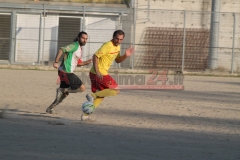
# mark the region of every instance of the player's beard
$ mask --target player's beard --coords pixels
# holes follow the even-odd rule
[[[86,43],[87,42],[79,42],[80,46],[84,46]]]
[[[116,46],[118,46],[120,44],[116,42],[117,43],[112,43]]]

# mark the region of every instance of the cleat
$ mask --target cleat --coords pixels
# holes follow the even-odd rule
[[[82,114],[81,117],[81,121],[85,121],[89,119],[89,115],[86,114]]]
[[[89,115],[85,114],[82,114],[81,117],[81,121],[83,121],[94,122],[95,120],[96,119],[92,119]]]
[[[46,110],[47,113],[52,114],[53,114],[53,108],[56,106],[53,104],[51,104]]]
[[[95,101],[94,100],[94,98],[91,94],[87,94],[86,97],[87,100],[91,102]]]
[[[47,113],[52,114],[53,112],[53,108],[57,106],[58,104],[62,102],[65,97],[66,99],[67,94],[68,96],[68,91],[62,88],[59,88],[56,90],[57,94],[56,92],[56,97],[54,101],[46,110]]]

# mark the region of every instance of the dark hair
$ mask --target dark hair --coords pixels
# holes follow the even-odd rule
[[[74,43],[75,42],[79,40],[79,36],[80,38],[82,35],[83,34],[87,35],[87,33],[83,31],[82,31],[80,32],[79,32],[78,36],[74,39]]]
[[[117,35],[123,35],[123,37],[125,37],[125,33],[121,30],[117,30],[113,33],[113,37],[115,37]]]

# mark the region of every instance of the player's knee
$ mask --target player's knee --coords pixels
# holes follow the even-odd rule
[[[80,86],[80,91],[83,92],[85,91],[85,86],[83,85]]]
[[[118,89],[114,89],[118,95],[120,92],[120,90]]]

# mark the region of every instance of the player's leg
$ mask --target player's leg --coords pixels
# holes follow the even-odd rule
[[[87,100],[90,101],[95,102],[93,101],[99,97],[103,98],[105,97],[112,96],[116,96],[120,91],[121,90],[117,89],[118,87],[118,86],[114,79],[109,75],[103,76],[103,79],[98,79],[98,77],[92,74],[90,75],[92,84],[94,83],[95,84],[91,86],[96,88],[93,91],[92,89],[93,93],[89,94],[86,95]],[[98,90],[100,91],[97,91]]]
[[[93,102],[93,103],[96,109],[98,107],[103,100],[105,98],[96,98]],[[89,118],[89,114],[87,114],[83,113],[81,117],[81,119],[82,121],[90,119]]]
[[[66,74],[60,71],[58,72],[60,79],[60,86],[61,87],[57,88],[56,92],[56,96],[54,101],[53,102],[46,110],[46,112],[51,114],[53,113],[53,109],[67,97],[68,93],[67,89],[69,86],[69,82],[67,77]]]
[[[62,96],[62,98],[60,98],[60,102],[58,103],[61,103],[64,98],[70,93],[74,93],[81,92],[85,91],[85,85],[84,87],[83,83],[75,74],[71,73],[72,74],[66,74],[68,82],[67,81],[67,85],[64,85],[64,82],[62,86],[59,87],[64,88],[64,90],[63,91],[65,96]]]
[[[93,93],[90,94],[92,97],[90,98],[89,99],[89,95],[88,93],[87,98],[89,101],[92,101],[96,99],[99,97],[102,97],[115,96],[119,93],[119,90],[111,89],[106,89]],[[92,99],[93,97],[93,100]]]
[[[84,92],[85,90],[85,86],[82,84],[80,87],[80,88],[74,90],[70,87],[69,89],[68,87],[68,91],[69,93],[73,93]]]
[[[90,75],[91,84],[91,88],[92,92],[96,92],[96,91],[101,89],[102,88],[98,85],[100,84],[95,81],[96,76],[95,74],[91,74],[90,72],[89,77]],[[103,100],[103,98],[98,98],[94,100],[92,98],[92,101],[95,107],[98,107],[99,105]],[[81,116],[81,120],[83,121],[87,120],[91,120],[89,114],[87,114],[83,113]]]
[[[85,90],[85,85],[84,87],[83,83],[80,78],[76,76],[76,75],[72,73],[73,74],[68,74],[68,78],[70,83],[70,87],[68,88],[68,92],[71,93],[84,92]]]
[[[113,96],[117,95],[119,92],[119,90],[117,89],[111,89],[114,88],[118,88],[118,86],[114,79],[109,75],[105,76],[104,75],[102,80],[98,79],[96,75],[91,73],[90,74],[91,86],[92,90],[92,94],[87,94],[86,97],[88,101],[92,101],[94,103],[95,107],[98,107],[102,101],[103,101],[104,97]],[[82,114],[81,119],[82,120],[89,120],[89,118],[90,116],[86,114]]]
[[[57,89],[57,94],[55,99],[53,103],[47,108],[46,112],[49,113],[53,113],[53,108],[54,108],[66,98],[69,93],[73,93],[82,92],[85,90],[85,87],[80,79],[74,74],[73,73],[69,74],[65,73],[61,71],[59,71],[59,76],[61,81],[60,88]]]
[[[58,88],[56,91],[56,97],[54,101],[46,110],[46,112],[52,114],[53,113],[53,109],[67,97],[68,93],[64,91],[67,89],[63,88]]]
[[[104,99],[105,98],[96,98],[93,103],[94,103],[95,108],[97,108]]]

